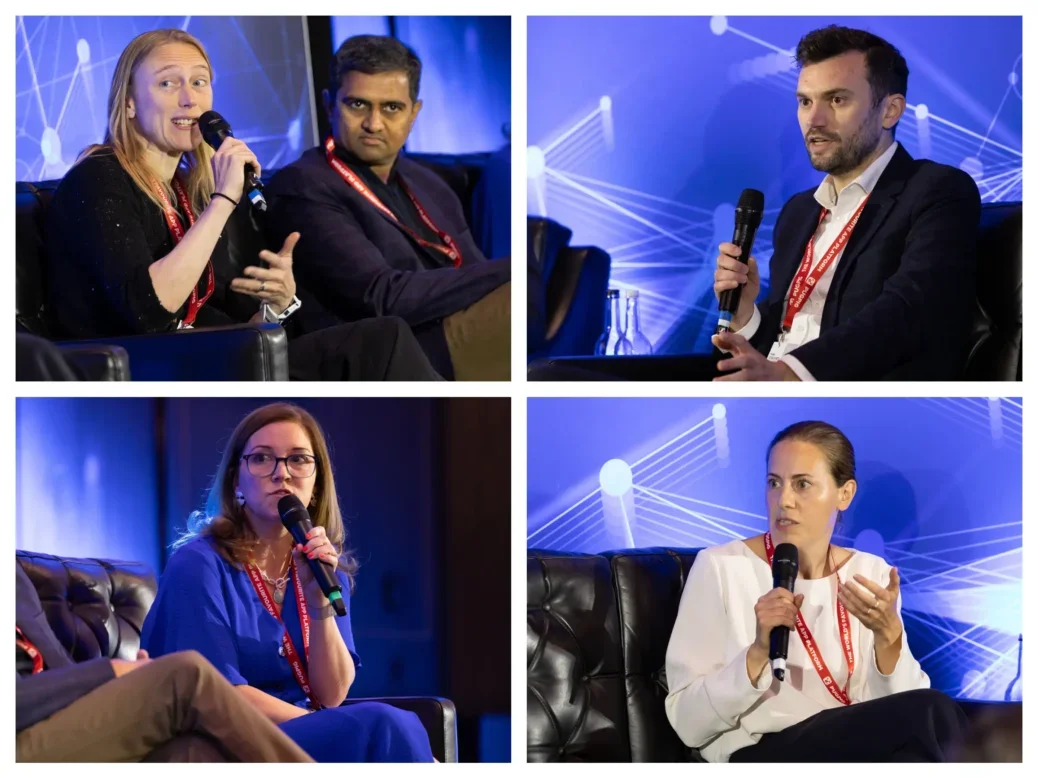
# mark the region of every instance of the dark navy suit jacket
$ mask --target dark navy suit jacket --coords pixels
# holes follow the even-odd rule
[[[16,731],[21,731],[49,717],[99,686],[115,677],[111,661],[102,658],[76,664],[59,641],[48,623],[34,585],[16,561],[16,624],[44,658],[45,670],[41,673],[24,677],[16,674]]]
[[[877,183],[838,264],[823,311],[819,337],[790,352],[819,380],[960,380],[968,351],[968,339],[976,298],[977,235],[981,209],[978,189],[972,178],[961,170],[926,160],[915,160],[900,145]],[[765,301],[757,304],[763,320],[750,342],[765,355],[779,334],[786,296],[809,239],[817,228],[820,209],[812,189],[795,195],[784,205],[773,231],[774,253],[770,261],[770,288]]]
[[[400,316],[418,331],[434,326],[442,336],[441,319],[468,307],[510,279],[510,260],[487,261],[473,239],[457,196],[434,172],[401,155],[394,168],[436,225],[450,235],[461,250],[464,264],[456,269],[445,255],[439,266],[431,267],[427,253],[418,247],[397,223],[387,217],[339,177],[326,160],[323,147],[307,150],[300,159],[276,173],[265,190],[270,204],[266,222],[269,243],[278,247],[293,230],[302,234],[294,252],[293,267],[303,306],[299,314],[304,332],[339,322],[384,315]]]

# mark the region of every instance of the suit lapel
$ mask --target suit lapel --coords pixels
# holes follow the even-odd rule
[[[912,171],[912,158],[900,144],[888,165],[880,177],[836,267],[830,291],[823,314],[823,326],[830,326],[835,322],[838,311],[838,302],[842,294],[843,288],[858,257],[870,243],[891,212]]]

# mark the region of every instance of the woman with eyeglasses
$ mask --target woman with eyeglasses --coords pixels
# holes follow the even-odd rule
[[[416,715],[378,702],[341,706],[360,666],[348,616],[337,617],[311,572],[306,559],[319,559],[336,571],[348,607],[358,563],[344,545],[346,538],[324,435],[312,416],[299,407],[278,402],[253,411],[239,423],[227,445],[211,487],[205,512],[193,514],[188,533],[180,538],[162,576],[157,596],[142,629],[141,644],[153,657],[192,648],[208,658],[254,707],[278,725],[317,762],[433,761],[428,737]],[[295,495],[307,508],[313,524],[306,545],[296,544],[279,519],[278,502],[286,495]],[[302,624],[309,620],[308,641]]]

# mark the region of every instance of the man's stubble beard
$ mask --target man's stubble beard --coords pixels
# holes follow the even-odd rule
[[[833,175],[842,175],[857,168],[878,146],[882,137],[883,128],[880,124],[872,136],[864,135],[872,124],[873,114],[876,109],[872,110],[855,133],[848,139],[841,139],[839,148],[827,158],[817,161],[811,155],[809,150],[809,159],[814,169]]]

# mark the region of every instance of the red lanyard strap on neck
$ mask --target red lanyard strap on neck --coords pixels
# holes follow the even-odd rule
[[[199,298],[197,287],[193,288],[188,300],[188,307],[182,322],[182,326],[191,327],[200,309],[211,296],[215,288],[215,278],[212,264],[210,260],[207,264],[207,279],[205,295]],[[185,232],[175,211],[163,187],[156,183],[155,190],[163,203],[163,210],[167,225],[175,243],[178,244],[183,239]],[[172,185],[182,209],[188,220],[190,226],[194,225],[196,218],[186,191],[179,179],[174,177]]]
[[[782,325],[782,332],[790,332],[795,315],[800,312],[820,279],[829,268],[846,245],[858,222],[870,195],[866,195],[855,212],[813,270],[811,266],[814,255],[815,233],[809,239],[802,261],[792,284]],[[819,227],[828,212],[823,206],[818,224]]]
[[[401,187],[413,203],[420,218],[439,237],[443,245],[430,242],[422,238],[413,230],[399,221],[396,215],[386,206],[377,197],[351,169],[336,156],[334,139],[329,135],[324,145],[328,162],[343,180],[388,218],[408,234],[411,238],[424,247],[437,251],[445,255],[458,267],[462,264],[462,254],[451,236],[437,227],[404,182],[400,181]]]
[[[282,638],[283,649],[298,684],[313,706],[321,707],[313,695],[309,683],[307,670],[304,666],[286,628]],[[294,558],[291,565],[292,577],[294,582],[304,646],[305,657],[309,662],[310,632],[310,620],[303,590]],[[251,562],[244,566],[250,579],[266,610],[283,625],[282,620],[255,564]]]
[[[31,659],[33,664],[32,673],[34,675],[43,671],[44,667],[44,661],[42,655],[32,642],[26,637],[20,628],[16,624],[16,645],[26,652]]]
[[[847,705],[851,703],[848,692],[851,677],[855,668],[855,660],[848,613],[842,602],[837,599],[836,610],[840,633],[840,642],[848,667],[847,682],[842,690],[838,687],[821,654],[819,647],[798,611],[795,624],[810,659],[826,688],[842,704]],[[773,562],[774,550],[770,531],[764,535],[765,548],[769,567]]]

